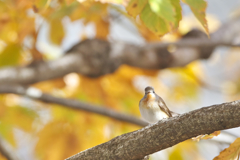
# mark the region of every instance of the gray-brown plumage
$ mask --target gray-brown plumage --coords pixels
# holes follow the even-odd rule
[[[154,123],[164,118],[167,118],[172,117],[172,114],[163,100],[163,99],[154,92],[154,88],[149,86],[145,88],[145,93],[144,97],[140,100],[139,106],[140,112],[143,118],[150,123]]]

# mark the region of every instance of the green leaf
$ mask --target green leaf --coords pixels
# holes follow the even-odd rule
[[[134,17],[135,17],[142,12],[143,8],[145,7],[148,2],[148,0],[131,0],[128,5],[126,9],[129,15],[133,16]]]
[[[174,6],[175,12],[175,21],[174,28],[178,28],[180,20],[182,19],[182,13],[181,12],[182,8],[181,10],[180,0],[170,0],[173,6]]]
[[[2,123],[2,121],[0,121],[0,135],[9,143],[13,146],[14,146],[15,148],[16,144],[13,133],[12,126],[7,125],[9,124]]]
[[[205,14],[207,5],[206,1],[202,0],[181,0],[185,3],[190,7],[196,18],[197,18],[204,28],[207,34],[208,36],[209,34],[208,25],[207,23],[206,16]]]
[[[78,6],[79,8],[79,2],[76,1],[68,5],[63,6],[58,10],[52,13],[50,17],[48,18],[53,19],[62,19],[63,17],[71,15],[77,8]]]
[[[150,7],[152,11],[158,15],[160,17],[166,21],[166,23],[168,23],[171,27],[176,26],[174,25],[176,20],[175,21],[175,16],[176,14],[175,9],[170,0],[149,0]]]
[[[49,0],[36,0],[35,2],[34,0],[34,5],[35,3],[36,7],[40,8],[44,8],[48,1]]]
[[[147,4],[143,10],[140,15],[140,17],[143,22],[149,29],[150,30],[159,36],[162,36],[170,31],[170,26],[167,26],[169,25],[165,23],[164,19],[163,19],[154,13],[151,9],[149,4]]]
[[[50,25],[50,38],[53,43],[59,45],[61,44],[62,40],[63,39],[65,34],[63,26],[61,22],[61,19],[53,19],[55,20],[51,20]]]
[[[0,51],[0,67],[9,66],[18,64],[20,58],[21,46],[19,44],[15,44],[16,43],[12,44],[8,44],[4,49],[1,53]]]
[[[25,107],[17,106],[12,106],[7,109],[5,114],[4,114],[0,117],[1,123],[12,127],[17,127],[24,130],[25,131],[31,131],[32,127],[32,124],[35,119],[38,118],[38,114],[33,110]]]

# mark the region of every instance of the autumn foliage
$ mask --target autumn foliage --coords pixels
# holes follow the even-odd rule
[[[79,39],[96,38],[115,41],[111,36],[111,29],[114,20],[121,16],[129,21],[145,42],[156,41],[161,41],[165,38],[171,41],[181,38],[184,31],[179,28],[183,16],[181,3],[188,5],[204,31],[209,36],[209,31],[205,13],[207,5],[207,1],[201,0],[179,0],[79,0],[35,0],[31,1],[19,0],[5,0],[0,2],[0,69],[5,67],[34,65],[39,62],[53,60],[62,55],[54,53],[59,49],[64,52],[62,48],[69,33],[67,29],[67,22],[81,22],[83,32],[75,36]],[[132,124],[125,123],[103,116],[78,110],[70,109],[66,107],[32,100],[26,97],[13,94],[1,94],[0,99],[0,135],[15,151],[30,145],[33,149],[26,148],[27,157],[42,160],[61,160],[79,152],[107,141],[121,134],[142,128]],[[162,70],[146,70],[123,65],[114,73],[95,78],[91,78],[75,73],[71,73],[57,79],[40,82],[33,84],[28,84],[54,96],[68,98],[102,106],[106,106],[116,111],[140,117],[138,104],[143,95],[142,79],[146,84],[155,86],[157,92],[165,98],[167,102],[176,101],[180,107],[185,104],[186,99],[198,100],[199,89],[207,85],[200,79],[206,75],[200,62],[194,62],[183,68],[178,68]],[[189,151],[197,153],[189,156],[200,157],[196,143],[189,140],[173,148],[169,153],[169,159],[183,159],[185,152]],[[238,138],[229,148],[221,152],[222,155],[215,158],[217,160],[227,156],[227,151],[235,154],[240,152]],[[46,50],[41,39],[43,30],[47,30],[46,42],[58,49]],[[94,36],[90,37],[87,33],[89,25],[93,25]],[[171,85],[165,83],[168,75],[172,81]],[[161,38],[169,32],[168,37]],[[2,155],[0,159],[6,159]]]

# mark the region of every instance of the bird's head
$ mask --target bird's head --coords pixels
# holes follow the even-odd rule
[[[149,86],[145,88],[145,95],[150,94],[154,94],[155,92],[153,87]]]
[[[145,88],[145,94],[151,93],[155,93],[154,90],[154,88],[150,86],[149,86]]]

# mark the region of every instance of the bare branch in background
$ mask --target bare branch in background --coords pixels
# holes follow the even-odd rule
[[[176,117],[172,117],[168,119],[160,121],[157,123],[146,127],[136,131],[121,135],[107,142],[86,150],[79,153],[67,159],[68,160],[78,160],[76,159],[86,160],[99,159],[100,156],[102,160],[103,159],[113,159],[132,160],[141,159],[145,156],[172,146],[198,135],[211,133],[215,131],[238,127],[240,126],[240,101],[235,101],[233,102],[225,103],[208,107],[204,107],[181,115]]]
[[[138,118],[131,115],[127,115],[122,113],[119,113],[107,107],[101,106],[97,106],[77,101],[77,100],[63,98],[59,98],[43,93],[39,90],[35,88],[31,87],[25,87],[18,85],[3,85],[1,86],[0,87],[0,93],[12,93],[21,95],[26,96],[33,99],[38,100],[49,103],[53,103],[69,107],[71,108],[99,114],[105,116],[116,119],[117,120],[141,126],[146,126],[148,123]]]
[[[234,43],[239,31],[240,21],[240,17],[225,24],[218,30],[215,33],[211,34],[211,40],[198,33],[195,36],[195,32],[191,32],[183,37],[182,39],[174,43],[149,43],[142,45],[136,45],[118,41],[111,43],[107,41],[95,39],[90,40],[86,40],[74,46],[62,57],[53,61],[43,62],[35,63],[37,64],[21,67],[12,67],[2,68],[0,71],[0,84],[8,83],[29,84],[56,78],[61,77],[69,73],[74,72],[91,77],[97,77],[114,72],[120,65],[125,64],[136,67],[147,69],[160,69],[172,67],[179,67],[184,66],[195,60],[209,58],[216,46],[220,46],[239,47],[239,45],[234,45]],[[169,48],[174,48],[173,50],[169,50]]]
[[[13,150],[9,144],[0,136],[0,152],[6,159],[11,160],[20,160],[15,154]]]

